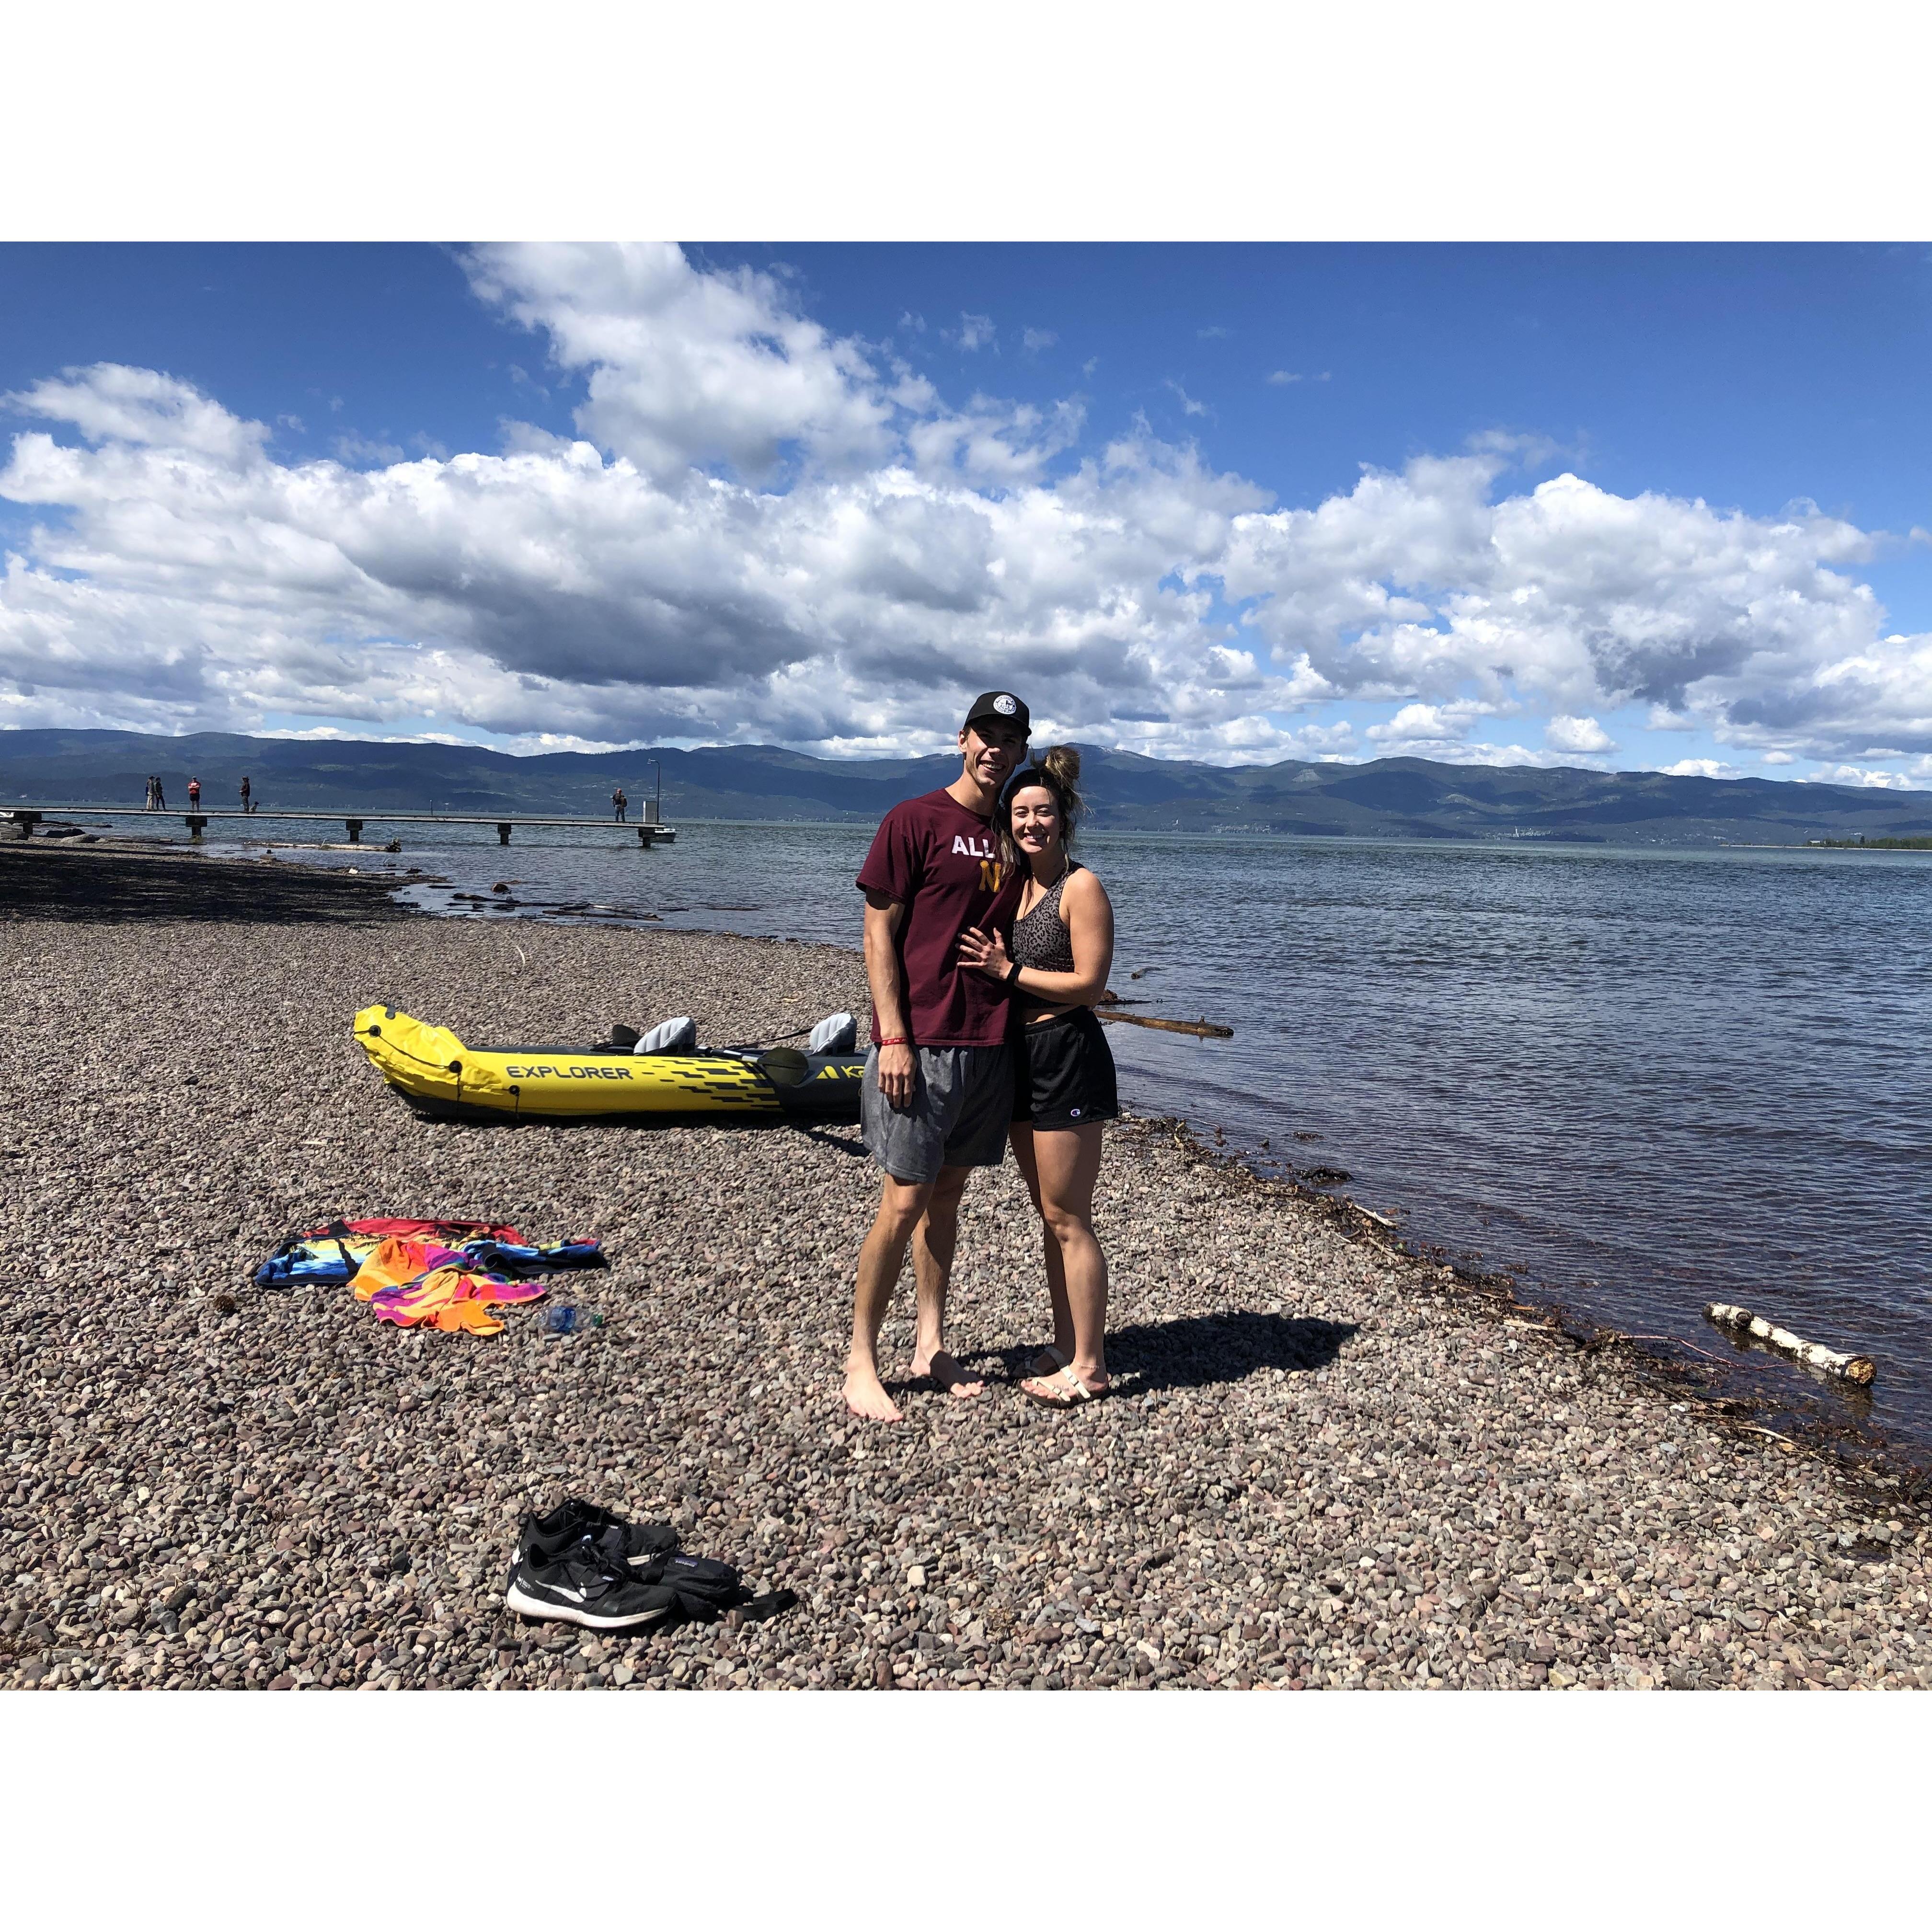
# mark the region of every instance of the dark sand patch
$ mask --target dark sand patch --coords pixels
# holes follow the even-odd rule
[[[278,862],[212,856],[177,850],[146,854],[28,842],[0,844],[0,920],[58,920],[82,924],[110,924],[152,920],[215,921],[238,926],[328,922],[372,923],[420,916],[396,903],[388,890],[394,883]]]

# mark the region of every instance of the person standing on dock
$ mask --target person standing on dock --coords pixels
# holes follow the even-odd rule
[[[878,1339],[910,1245],[913,1251],[917,1322],[911,1372],[963,1397],[981,1390],[944,1348],[944,1322],[961,1196],[973,1168],[1002,1162],[1014,1099],[1006,990],[959,960],[959,940],[970,928],[998,929],[1010,924],[1020,883],[994,831],[993,815],[1005,782],[1024,754],[1030,730],[1028,706],[1010,692],[988,692],[975,700],[958,735],[963,770],[950,786],[895,806],[883,820],[856,882],[865,894],[864,954],[872,996],[872,1038],[861,1088],[864,1142],[881,1172],[880,1208],[859,1256],[853,1331],[843,1392],[846,1408],[860,1418],[890,1422],[903,1420],[878,1374]]]
[[[161,777],[157,774],[153,779],[154,808],[158,811],[166,811],[164,788]]]
[[[240,781],[239,793],[241,811],[244,816],[250,812],[250,779],[247,775],[244,775]]]
[[[191,777],[188,785],[188,806],[190,812],[196,811],[200,806],[201,788],[199,778]]]
[[[612,795],[615,822],[620,824],[627,822],[628,799],[620,786]]]
[[[152,812],[157,809],[157,793],[158,781],[154,775],[149,775],[146,778],[143,810]]]

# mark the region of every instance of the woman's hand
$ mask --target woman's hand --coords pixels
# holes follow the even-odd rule
[[[962,964],[996,980],[1004,980],[1013,964],[1002,937],[996,932],[989,933],[976,927],[968,929],[959,940],[959,957]]]

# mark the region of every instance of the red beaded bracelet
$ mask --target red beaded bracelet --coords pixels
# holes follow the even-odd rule
[[[893,1036],[880,1039],[877,1043],[880,1047],[902,1045],[911,1045],[910,1040],[907,1036]]]

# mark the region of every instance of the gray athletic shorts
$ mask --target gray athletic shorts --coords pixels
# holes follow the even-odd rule
[[[878,1084],[878,1047],[868,1051],[860,1094],[863,1141],[875,1162],[898,1180],[922,1184],[935,1180],[942,1166],[998,1166],[1004,1159],[1008,1123],[1012,1114],[1015,1076],[1012,1048],[1002,1045],[915,1048],[917,1070],[911,1103],[902,1112],[889,1106]]]

